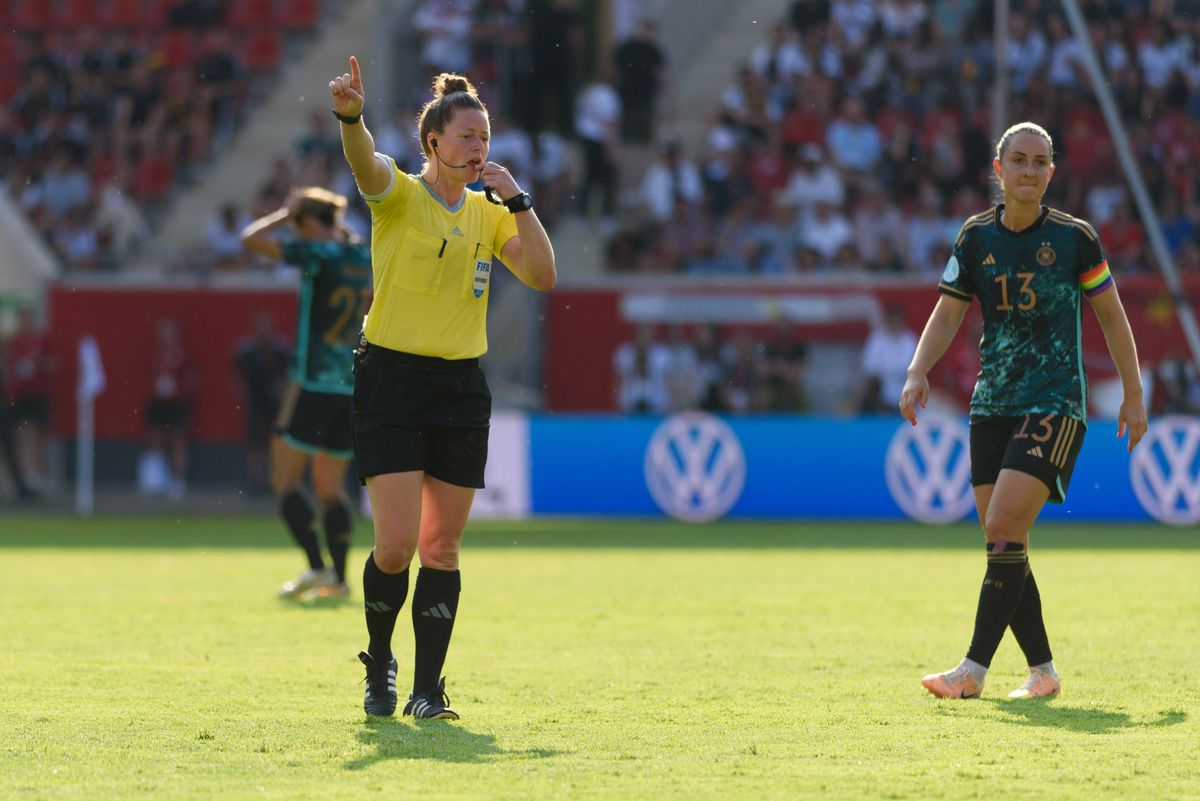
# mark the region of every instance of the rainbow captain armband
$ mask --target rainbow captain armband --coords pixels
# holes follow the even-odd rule
[[[1080,285],[1086,295],[1095,296],[1105,291],[1115,283],[1106,260],[1080,275]]]

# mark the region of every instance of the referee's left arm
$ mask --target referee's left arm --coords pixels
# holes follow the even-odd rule
[[[545,230],[533,209],[514,213],[517,232],[517,236],[510,238],[504,245],[500,254],[501,261],[527,286],[540,291],[548,291],[556,285],[557,277],[553,248]],[[507,201],[523,192],[506,168],[493,162],[486,162],[480,178]]]
[[[555,260],[552,246],[545,230],[534,211],[532,209],[515,214],[518,234],[505,244],[501,253],[501,259],[522,282],[534,289],[546,292],[555,286],[557,279]]]

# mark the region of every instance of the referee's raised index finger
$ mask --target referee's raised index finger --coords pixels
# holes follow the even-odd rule
[[[354,56],[350,56],[349,61],[352,81],[356,81],[360,80],[360,75],[359,66],[357,60]]]

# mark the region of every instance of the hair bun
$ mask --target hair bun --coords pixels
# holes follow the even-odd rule
[[[462,75],[451,73],[441,73],[434,80],[433,86],[435,94],[440,98],[457,92],[465,92],[474,96],[477,92],[468,79]]]

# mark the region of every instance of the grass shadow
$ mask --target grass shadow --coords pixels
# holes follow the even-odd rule
[[[1160,710],[1158,719],[1147,721],[1136,720],[1126,713],[1109,711],[1094,706],[1082,707],[1065,706],[1052,699],[1041,701],[1022,701],[1017,703],[998,699],[988,699],[990,703],[1007,716],[1008,721],[1021,725],[1063,729],[1068,731],[1092,734],[1107,734],[1126,729],[1160,727],[1180,724],[1187,720],[1187,713],[1180,710]]]
[[[382,761],[397,760],[429,760],[453,763],[480,763],[503,758],[532,759],[551,758],[559,753],[550,749],[527,749],[507,750],[500,748],[494,735],[472,732],[461,724],[440,720],[421,720],[368,717],[356,736],[360,742],[375,749],[373,753],[346,763],[344,767],[349,770],[360,770]]]
[[[526,520],[470,521],[464,543],[468,549],[509,550],[533,549],[640,550],[711,549],[718,550],[799,549],[808,550],[976,550],[983,539],[978,526],[969,522],[945,527],[894,521],[722,521],[705,524],[691,524],[655,518],[541,518]],[[84,519],[46,516],[13,516],[0,518],[0,551],[30,549],[128,548],[153,550],[260,549],[293,550],[295,546],[275,517],[265,515],[242,517],[145,517]],[[1052,523],[1038,525],[1032,532],[1037,550],[1197,550],[1194,529],[1142,524],[1111,525]],[[352,548],[361,553],[371,547],[372,522],[358,519]]]

